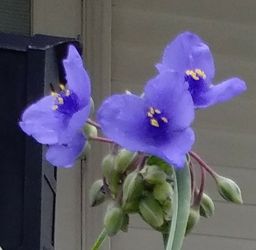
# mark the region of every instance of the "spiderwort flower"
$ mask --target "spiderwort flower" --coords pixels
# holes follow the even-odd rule
[[[190,149],[194,141],[194,135],[193,130],[189,128],[194,118],[194,108],[192,98],[184,84],[183,77],[178,73],[169,71],[165,71],[149,81],[145,87],[143,97],[130,94],[113,95],[104,101],[97,114],[97,119],[101,126],[103,133],[117,143],[131,151],[138,151],[143,152],[157,156],[178,167],[183,167],[185,159],[185,155]]]
[[[48,149],[46,153],[46,159],[54,165],[60,167],[70,167],[74,162],[83,149],[85,142],[85,138],[81,130],[88,117],[90,109],[90,96],[91,90],[89,77],[85,69],[84,69],[82,60],[74,45],[69,45],[67,58],[62,61],[65,69],[67,82],[66,86],[60,85],[61,92],[57,93],[53,90],[51,95],[44,97],[27,108],[22,115],[22,118],[19,124],[23,131],[34,138],[40,143],[48,145]]]
[[[189,32],[184,32],[177,36],[173,41],[168,44],[163,53],[162,62],[156,65],[157,69],[161,72],[167,69],[176,71],[184,75],[186,81],[189,85],[189,90],[193,99],[195,107],[200,108],[204,108],[227,101],[240,94],[246,90],[245,82],[238,78],[231,78],[217,85],[213,85],[212,83],[215,73],[214,61],[210,49],[201,39],[201,38],[194,34]]]

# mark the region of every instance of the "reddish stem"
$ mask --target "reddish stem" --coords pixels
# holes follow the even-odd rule
[[[194,206],[198,207],[200,204],[202,197],[205,185],[205,170],[201,165],[200,170],[201,168],[201,179],[200,188],[198,193],[194,201]]]
[[[91,136],[88,138],[91,140],[102,142],[113,144],[115,142],[107,138],[102,137],[98,137],[97,135],[97,137]]]
[[[88,118],[87,123],[96,127],[96,128],[101,129],[101,126],[96,122],[90,119],[89,120]]]
[[[204,160],[203,161],[199,155],[192,151],[191,152],[190,150],[189,155],[199,163],[199,165],[203,167],[215,180],[216,182],[216,178],[217,174]]]

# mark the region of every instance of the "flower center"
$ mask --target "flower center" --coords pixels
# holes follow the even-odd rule
[[[196,81],[200,80],[201,79],[206,79],[206,74],[200,69],[196,69],[192,70],[186,70],[186,72],[185,72],[187,80],[189,80],[189,78],[191,78]]]
[[[60,85],[61,91],[58,93],[57,93],[53,90],[51,93],[51,95],[55,97],[55,102],[52,108],[53,108],[53,110],[60,112],[67,115],[71,115],[78,111],[79,109],[78,99],[77,95],[70,90],[65,87],[64,85]]]
[[[164,116],[163,116],[161,111],[158,109],[151,107],[148,109],[147,116],[149,119],[150,125],[154,127],[160,127],[161,124],[165,124],[168,123],[168,119]]]

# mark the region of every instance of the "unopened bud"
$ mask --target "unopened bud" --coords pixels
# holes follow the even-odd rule
[[[202,198],[200,204],[200,215],[204,217],[208,218],[214,214],[215,207],[213,201],[207,194],[203,193]]]
[[[127,201],[129,201],[133,200],[137,198],[141,195],[143,188],[143,179],[141,174],[136,171],[134,171],[127,175],[123,184],[123,196],[122,201],[124,205]]]
[[[172,217],[172,200],[170,199],[166,199],[166,200],[162,205],[162,209],[164,217],[165,222],[166,221],[170,221]]]
[[[89,203],[91,207],[96,206],[100,204],[104,201],[105,197],[105,194],[103,189],[103,185],[104,185],[102,180],[96,180],[92,185],[89,192]]]
[[[89,137],[97,137],[98,133],[97,129],[96,127],[92,125],[87,123],[84,127],[84,131],[88,138]]]
[[[139,210],[139,199],[133,199],[135,200],[125,202],[122,206],[123,210],[127,213],[129,214],[132,213],[137,213]]]
[[[220,194],[225,200],[238,204],[242,204],[243,202],[240,188],[239,187],[234,181],[228,178],[221,176],[218,175],[216,178],[217,186],[218,186],[218,190]]]
[[[155,185],[153,190],[153,194],[155,198],[156,199],[162,204],[168,199],[170,199],[173,194],[173,189],[171,185],[167,182],[165,180],[165,182]]]
[[[146,166],[144,175],[143,175],[146,182],[148,182],[150,184],[160,184],[166,181],[167,176],[166,173],[157,166],[155,165],[149,165],[147,166]]]
[[[121,173],[124,173],[134,158],[136,154],[125,149],[121,149],[118,153],[116,157],[116,170]]]
[[[115,235],[121,228],[123,224],[124,214],[120,206],[111,204],[108,208],[104,218],[104,225],[108,235],[111,236]]]
[[[147,223],[154,228],[159,228],[163,225],[164,221],[164,217],[162,209],[159,203],[152,195],[148,195],[148,196],[142,199],[141,200],[139,206],[139,210],[142,217],[146,223]]]
[[[106,179],[108,186],[112,193],[115,194],[117,193],[120,187],[120,177],[119,173],[115,170],[115,156],[111,154],[109,154],[105,156],[102,162],[102,169],[103,175]]]
[[[199,222],[200,216],[199,209],[197,208],[192,207],[190,210],[190,211],[187,224],[186,231],[185,235],[189,234],[197,223]]]
[[[115,156],[111,154],[109,154],[105,156],[102,161],[102,168],[103,176],[107,178],[111,175],[114,168],[115,160]]]

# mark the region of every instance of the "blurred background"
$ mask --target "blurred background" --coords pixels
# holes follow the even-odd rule
[[[214,199],[216,206],[216,214],[211,218],[206,220],[202,219],[191,235],[185,241],[183,250],[256,250],[256,197],[255,193],[256,163],[255,143],[256,139],[256,83],[256,14],[256,2],[252,0],[196,0],[192,1],[186,0],[33,0],[1,0],[0,11],[0,32],[17,33],[26,35],[43,34],[76,38],[82,43],[86,66],[92,79],[94,100],[97,108],[104,97],[116,92],[123,93],[126,89],[139,94],[147,80],[156,74],[154,66],[160,59],[165,45],[180,32],[188,30],[196,33],[206,41],[212,50],[215,59],[216,73],[215,83],[233,76],[238,76],[247,82],[248,90],[245,94],[227,103],[204,110],[197,111],[197,118],[194,124],[197,140],[194,150],[198,153],[218,172],[237,181],[243,192],[244,205],[239,206],[226,203],[219,196],[211,179],[207,177],[207,191]],[[56,250],[89,250],[101,229],[104,208],[91,209],[87,205],[87,192],[91,184],[100,174],[100,156],[107,150],[95,144],[90,157],[85,163],[78,163],[76,168],[58,171],[55,244]],[[142,249],[153,250],[162,248],[161,235],[153,231],[140,219],[133,217],[128,234],[120,233],[105,244],[105,250],[131,250]]]

